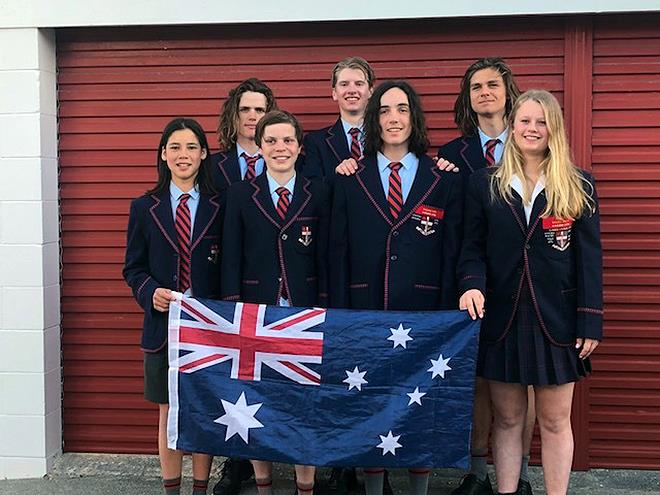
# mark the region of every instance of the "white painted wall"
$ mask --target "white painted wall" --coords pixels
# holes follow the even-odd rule
[[[0,29],[0,198],[0,478],[13,478],[43,476],[51,466],[54,456],[61,451],[61,393],[59,253],[55,47],[54,30],[22,29]]]
[[[458,2],[439,0],[416,0],[412,2],[397,0],[366,0],[344,4],[330,1],[288,0],[275,1],[267,0],[191,0],[183,2],[179,0],[64,0],[1,0],[0,5],[0,27],[46,27],[191,24],[345,20],[441,17],[457,17],[536,14],[660,11],[660,3],[656,0],[583,0],[544,2],[530,2],[526,0],[477,0]]]

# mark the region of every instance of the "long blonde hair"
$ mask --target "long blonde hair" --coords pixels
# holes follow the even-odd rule
[[[548,134],[548,146],[545,157],[539,166],[545,175],[545,190],[547,205],[541,216],[555,216],[563,219],[578,218],[586,211],[592,211],[595,205],[592,186],[572,161],[560,105],[554,96],[547,91],[531,89],[525,92],[517,99],[509,116],[509,132],[504,148],[501,164],[496,172],[491,177],[491,197],[494,201],[498,197],[502,198],[510,204],[513,199],[511,181],[516,174],[523,183],[524,201],[530,201],[531,195],[524,173],[524,157],[513,137],[513,127],[516,115],[521,105],[530,100],[537,102],[543,108]]]

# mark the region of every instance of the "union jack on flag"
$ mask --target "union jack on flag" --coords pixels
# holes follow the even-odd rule
[[[293,314],[269,323],[265,323],[266,305],[236,303],[231,320],[225,318],[194,298],[181,299],[179,318],[170,320],[174,325],[178,325],[178,367],[181,372],[190,373],[231,360],[230,377],[234,379],[260,381],[263,366],[267,366],[284,376],[298,383],[306,385],[320,385],[321,377],[319,373],[305,364],[322,364],[323,332],[309,330],[325,322],[326,310],[318,308],[303,309]]]
[[[176,300],[170,302],[168,344],[169,372],[168,446],[173,449],[232,457],[319,466],[404,467],[466,467],[468,461],[478,324],[460,311],[402,312],[283,307],[194,299],[174,293]]]

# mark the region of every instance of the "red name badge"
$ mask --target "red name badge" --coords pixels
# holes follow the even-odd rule
[[[429,217],[434,219],[441,220],[444,218],[444,209],[423,205],[419,205],[414,212],[414,213],[423,217]]]
[[[542,218],[542,225],[544,230],[566,230],[570,229],[573,223],[573,219],[559,219],[553,216]]]

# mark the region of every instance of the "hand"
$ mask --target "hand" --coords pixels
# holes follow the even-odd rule
[[[467,310],[471,318],[475,321],[477,317],[483,318],[484,314],[484,297],[481,291],[477,289],[470,289],[461,295],[459,302],[459,310]]]
[[[358,166],[356,160],[352,158],[344,160],[336,167],[335,172],[338,174],[348,176],[355,174],[357,170]]]
[[[577,349],[582,348],[582,349],[579,355],[580,359],[584,359],[590,356],[599,344],[598,340],[588,338],[584,339],[577,337],[575,347]]]
[[[154,292],[152,299],[154,309],[161,312],[167,312],[169,309],[170,300],[171,301],[175,299],[170,289],[162,288],[157,288]]]
[[[443,171],[456,173],[461,170],[454,164],[443,158],[433,157],[434,162],[435,161],[438,168]]]

